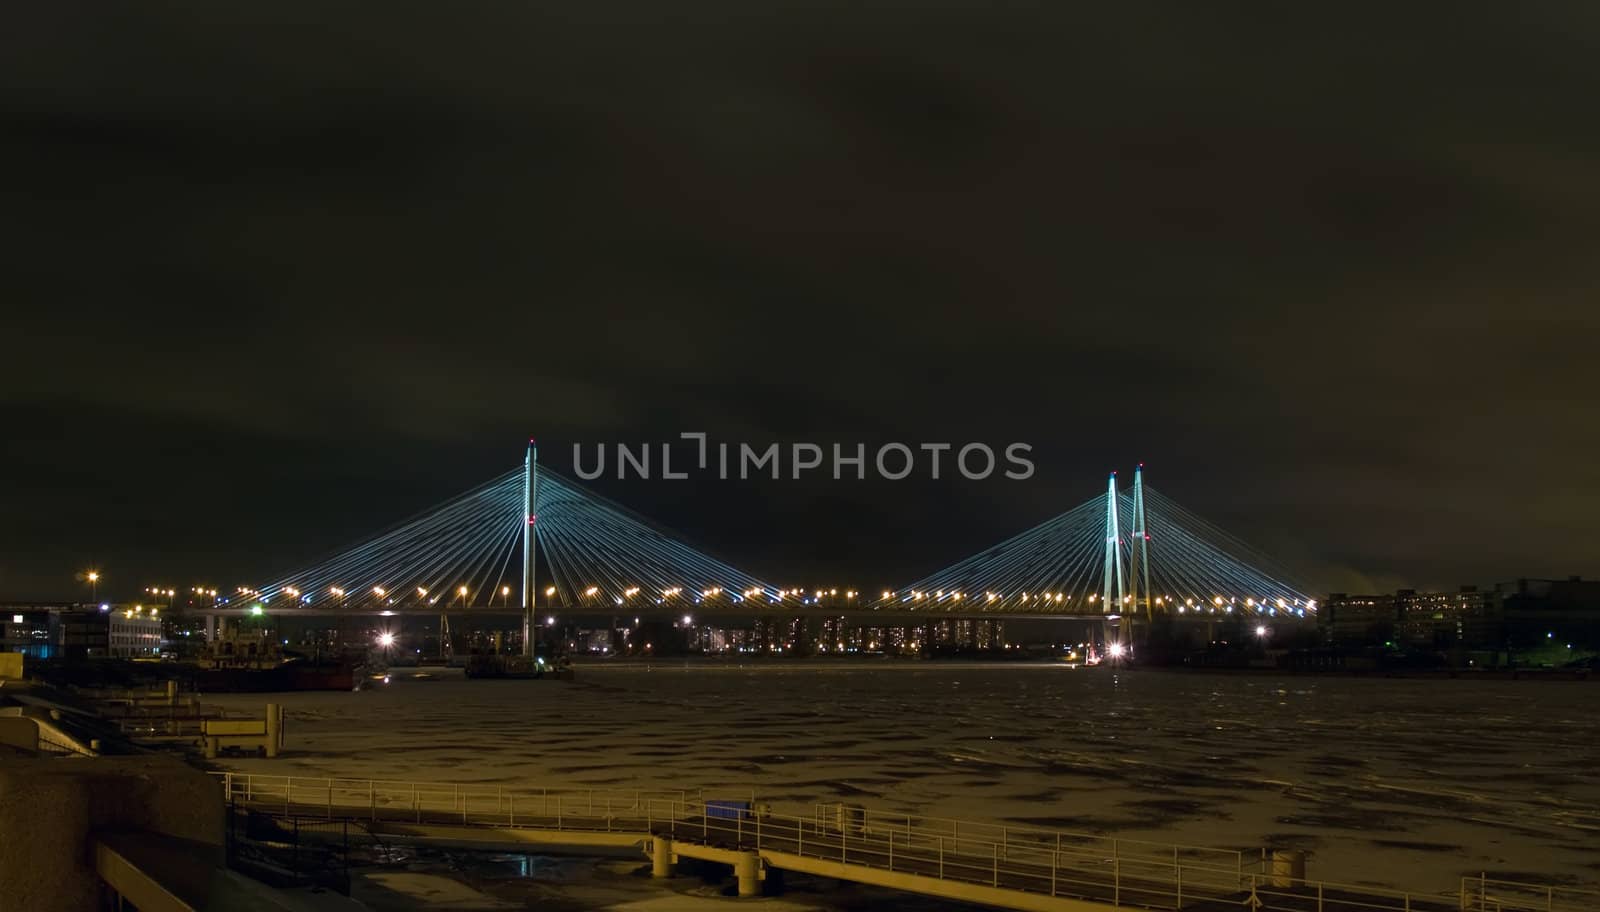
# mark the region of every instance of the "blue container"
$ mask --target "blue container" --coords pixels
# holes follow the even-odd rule
[[[705,804],[707,817],[715,819],[747,819],[751,818],[750,807],[750,802],[734,800],[707,800]]]

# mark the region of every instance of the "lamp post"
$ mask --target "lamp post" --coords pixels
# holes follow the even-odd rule
[[[100,572],[91,569],[86,575],[87,579],[91,585],[91,600],[98,603],[97,590],[97,584],[100,577]]]
[[[343,587],[333,586],[329,588],[329,593],[335,598],[337,606],[336,624],[332,646],[336,654],[343,650],[345,644],[347,615],[344,610],[346,606],[346,591]]]
[[[450,627],[447,613],[441,611],[440,620],[440,658],[447,662],[451,652],[450,645]],[[462,585],[457,588],[457,596],[461,603],[461,607],[465,610],[468,591],[468,586]]]

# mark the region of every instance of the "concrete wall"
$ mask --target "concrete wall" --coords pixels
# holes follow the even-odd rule
[[[216,780],[170,756],[154,755],[133,757],[0,759],[0,912],[94,912],[98,907],[98,880],[93,868],[91,834],[97,831],[145,831],[191,840],[215,849],[209,856],[193,859],[198,869],[222,864],[224,852],[224,815],[220,785]]]

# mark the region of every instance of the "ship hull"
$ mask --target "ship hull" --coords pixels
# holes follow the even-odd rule
[[[223,668],[201,669],[194,676],[194,688],[200,692],[225,693],[256,693],[306,691],[353,691],[363,678],[364,666],[348,664],[317,664],[289,662],[272,668],[257,669],[247,668]]]

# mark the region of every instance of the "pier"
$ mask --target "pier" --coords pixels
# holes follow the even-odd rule
[[[1107,836],[874,810],[841,803],[814,803],[807,813],[776,813],[748,792],[726,794],[596,789],[512,788],[468,784],[254,775],[218,773],[229,813],[254,813],[286,821],[345,821],[385,840],[464,848],[639,852],[657,877],[670,877],[683,859],[731,866],[741,896],[759,895],[767,871],[792,872],[1023,912],[1103,912],[1120,909],[1214,912],[1242,909],[1293,912],[1584,912],[1600,907],[1600,893],[1465,877],[1457,893],[1414,893],[1307,879],[1302,857],[1122,839]]]

